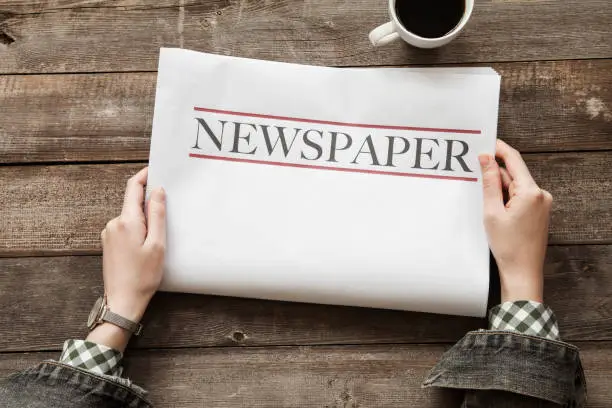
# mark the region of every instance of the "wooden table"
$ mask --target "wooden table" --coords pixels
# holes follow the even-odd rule
[[[493,66],[502,76],[499,135],[522,151],[537,181],[555,196],[546,269],[546,299],[558,315],[563,337],[581,347],[588,381],[590,407],[612,407],[612,155],[612,4],[607,0],[479,0],[466,31],[450,46],[429,52],[397,43],[376,50],[368,44],[367,32],[387,19],[385,0],[273,0],[0,0],[0,376],[58,354],[64,338],[84,336],[86,315],[102,288],[99,235],[106,221],[118,214],[126,179],[147,162],[153,108],[158,48],[172,46],[238,56],[332,66],[435,65],[460,64]],[[420,389],[420,381],[443,351],[468,330],[484,326],[484,320],[365,309],[163,293],[156,296],[146,317],[146,334],[133,342],[126,361],[129,377],[151,390],[150,398],[161,407],[241,406],[332,407],[451,407],[458,395]]]

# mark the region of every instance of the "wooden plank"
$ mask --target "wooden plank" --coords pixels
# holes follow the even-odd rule
[[[550,228],[549,243],[577,243],[612,242],[612,223],[604,221],[612,219],[612,208],[608,195],[612,195],[612,169],[609,151],[593,154],[556,154],[526,155],[525,159],[537,183],[543,188],[551,192],[554,197]]]
[[[113,164],[101,165],[7,166],[0,173],[0,256],[20,256],[50,254],[95,254],[100,252],[99,234],[106,222],[119,214],[126,180],[140,168],[143,164]],[[612,175],[608,152],[578,154],[574,153],[526,155],[526,159],[537,181],[555,196],[550,233],[550,242],[555,244],[578,243],[612,243],[612,225],[601,220],[609,220],[612,214],[610,182]]]
[[[136,74],[57,75],[0,76],[0,104],[3,110],[0,120],[0,163],[9,163],[47,161],[60,162],[69,161],[126,160],[147,160],[155,94],[155,73]]]
[[[171,7],[151,1],[124,1],[120,7],[98,7],[92,2],[75,2],[74,8],[62,9],[66,2],[52,2],[49,9],[40,9],[41,2],[18,2],[15,7],[11,1],[3,0],[0,9],[0,33],[3,57],[0,61],[0,73],[151,71],[156,69],[159,46],[171,46],[245,57],[333,66],[349,66],[479,62],[607,58],[612,55],[611,30],[612,11],[607,0],[524,1],[518,0],[476,2],[474,14],[464,33],[451,45],[432,51],[414,49],[400,42],[375,50],[368,41],[368,31],[389,19],[385,2],[373,0],[357,0],[349,2],[329,2],[325,0],[282,0],[273,2],[244,0],[217,0]]]
[[[486,321],[479,319],[395,311],[182,294],[160,293],[154,299],[145,318],[146,333],[131,344],[136,348],[337,344],[412,343],[453,342],[467,331],[485,327]],[[0,258],[0,341],[0,351],[58,350],[67,337],[79,338],[86,334],[85,323],[90,307],[102,291],[100,257]],[[550,246],[546,266],[545,300],[557,314],[563,338],[571,341],[586,340],[612,340],[612,246],[604,245]]]
[[[162,8],[175,7],[179,4],[177,0],[158,0],[152,5],[150,1],[144,0],[0,0],[0,9],[20,14],[48,12],[64,10],[87,8],[119,8],[123,9],[154,8]],[[197,4],[197,0],[182,0],[183,5],[190,5]]]
[[[32,166],[18,167],[5,167],[0,174],[0,254],[31,254],[71,252],[75,253],[100,252],[99,235],[106,222],[119,214],[127,179],[141,168],[143,164],[125,164],[119,165]]]
[[[393,345],[373,345],[369,346],[295,347],[234,349],[222,348],[136,351],[127,354],[127,373],[134,382],[150,390],[150,399],[157,406],[200,407],[204,406],[225,407],[247,406],[252,407],[401,407],[410,406],[439,408],[458,407],[462,393],[455,391],[420,388],[421,381],[448,346],[437,345],[403,346]],[[589,392],[588,404],[589,408],[608,408],[612,403],[612,392],[609,386],[609,379],[612,374],[612,343],[579,343]],[[45,358],[56,357],[47,353],[33,354],[0,354],[0,375],[5,375],[27,365],[32,365]]]
[[[4,113],[0,118],[0,163],[75,161],[98,161],[147,160],[153,110],[156,74],[150,73],[117,73],[113,74],[89,74],[0,76],[0,103]],[[500,102],[499,135],[522,151],[529,152],[565,150],[589,150],[612,149],[612,60],[574,61],[494,64],[503,77]]]
[[[498,136],[523,152],[612,149],[612,60],[600,60],[598,61],[574,61],[496,64],[492,66],[502,75],[499,116]]]

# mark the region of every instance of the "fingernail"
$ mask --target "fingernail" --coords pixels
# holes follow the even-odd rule
[[[165,191],[162,187],[158,187],[154,189],[150,198],[158,202],[162,203],[164,202],[166,197]]]
[[[478,156],[479,161],[482,168],[486,170],[490,165],[491,159],[489,155],[487,155],[483,154]]]

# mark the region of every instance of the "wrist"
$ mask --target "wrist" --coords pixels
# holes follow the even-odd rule
[[[130,332],[120,327],[108,322],[103,322],[94,328],[87,337],[86,340],[94,343],[103,345],[116,350],[122,353],[124,352],[131,336]]]
[[[107,296],[107,306],[110,311],[134,322],[139,323],[142,319],[147,308],[149,301],[144,299],[135,301],[131,300],[131,301],[120,300],[120,298],[114,298],[110,296]]]
[[[514,276],[510,279],[505,279],[503,275],[500,273],[501,287],[501,302],[510,302],[522,300],[528,300],[543,303],[543,279],[539,277],[534,278],[527,276]]]

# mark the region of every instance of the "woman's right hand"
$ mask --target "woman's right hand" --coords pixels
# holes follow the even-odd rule
[[[499,166],[494,157],[487,155],[479,156],[483,177],[484,201],[484,223],[489,245],[498,265],[500,277],[502,302],[524,300],[543,302],[543,269],[548,237],[548,230],[552,198],[551,194],[537,186],[519,152],[498,139],[496,149],[496,156],[504,161],[505,169]],[[507,191],[508,200],[504,205],[504,190]]]

